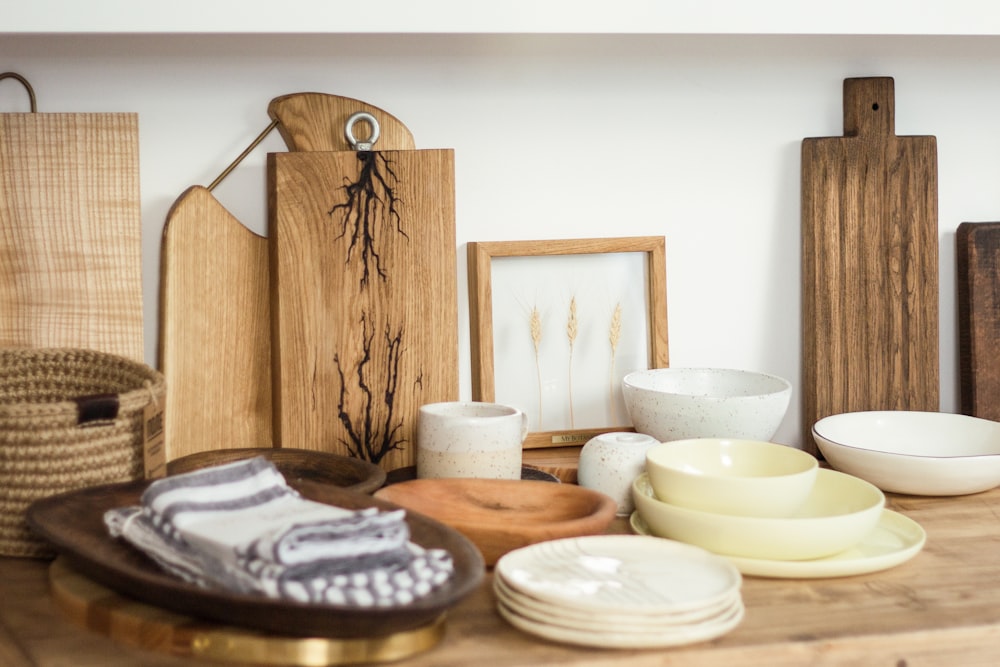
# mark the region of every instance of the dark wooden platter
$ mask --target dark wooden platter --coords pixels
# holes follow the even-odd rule
[[[965,222],[958,226],[956,236],[957,266],[957,297],[959,344],[960,410],[963,414],[1000,421],[1000,366],[996,363],[1000,352],[1000,222],[971,223]]]
[[[386,482],[386,472],[375,464],[355,458],[319,451],[289,448],[236,448],[198,452],[170,461],[167,466],[168,475],[180,474],[212,466],[260,456],[271,462],[283,475],[289,483],[305,481],[327,484],[362,493],[372,493]]]
[[[472,543],[455,530],[419,514],[407,512],[412,541],[426,548],[446,548],[454,558],[455,570],[450,582],[425,598],[403,607],[370,609],[330,605],[310,605],[199,588],[162,571],[153,561],[123,541],[110,538],[102,519],[105,510],[137,504],[148,482],[141,481],[83,489],[46,498],[33,504],[28,511],[28,525],[52,544],[75,570],[110,589],[143,602],[183,614],[292,637],[368,638],[391,635],[431,624],[478,586],[485,571],[484,559]],[[289,482],[306,498],[350,509],[374,506],[390,510],[398,506],[360,493],[310,481]]]

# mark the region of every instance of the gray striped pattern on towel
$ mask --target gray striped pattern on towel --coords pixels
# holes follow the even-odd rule
[[[410,541],[404,510],[382,512],[375,508],[349,510],[302,499],[269,461],[259,457],[154,481],[143,494],[140,506],[112,509],[104,517],[111,535],[121,537],[148,555],[164,569],[197,585],[302,602],[371,607],[405,605],[430,593],[448,580],[453,570],[452,556],[442,549],[427,550]]]

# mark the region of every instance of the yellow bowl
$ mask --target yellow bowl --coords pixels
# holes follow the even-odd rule
[[[716,513],[761,517],[776,517],[789,516],[800,508],[811,492],[817,476],[818,462],[814,456],[802,450],[788,446],[764,441],[720,438],[700,438],[663,443],[652,447],[646,451],[646,469],[650,483],[658,498],[672,505]]]
[[[706,512],[672,505],[657,498],[645,472],[633,482],[633,493],[637,511],[654,535],[696,545],[718,554],[770,560],[802,560],[826,557],[853,547],[875,528],[883,511],[885,501],[884,494],[875,486],[861,479],[832,470],[819,469],[812,491],[801,508],[788,518],[747,517]]]

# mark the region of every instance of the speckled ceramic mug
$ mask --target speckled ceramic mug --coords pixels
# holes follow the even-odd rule
[[[521,479],[522,444],[527,434],[527,416],[513,407],[493,403],[477,402],[443,402],[423,405],[419,409],[417,429],[416,473],[418,478],[448,478],[452,477],[506,479]]]

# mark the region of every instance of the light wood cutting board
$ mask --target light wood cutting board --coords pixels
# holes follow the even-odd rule
[[[956,237],[957,263],[957,296],[959,343],[960,408],[962,414],[1000,421],[1000,304],[1000,222],[963,223],[958,226]]]
[[[166,444],[168,461],[199,452],[225,448],[268,447],[273,445],[271,353],[270,270],[267,238],[251,232],[204,187],[194,186],[185,191],[172,206],[164,228],[161,251],[159,366],[167,379]],[[375,106],[341,96],[316,93],[299,93],[273,99],[267,110],[290,149],[348,150],[349,146],[343,130],[347,117],[360,110],[371,114],[380,122],[379,146],[406,151],[414,146],[413,136],[399,120]]]
[[[248,230],[205,187],[194,186],[182,193],[167,215],[162,239],[160,297],[160,368],[165,376],[168,408],[165,412],[166,456],[168,461],[198,452],[225,448],[270,447],[272,443],[270,350],[267,239]]]
[[[844,137],[806,138],[802,144],[802,203],[803,427],[803,447],[816,452],[810,429],[815,421],[830,414],[863,410],[902,409],[938,411],[939,405],[937,173],[936,137],[894,135],[894,81],[889,77],[844,80]]]
[[[0,113],[0,347],[82,347],[120,355],[140,362],[144,361],[141,258],[141,215],[138,160],[138,116],[132,113]]]
[[[273,153],[268,156],[273,325],[275,430],[277,443],[364,458],[388,470],[414,464],[416,412],[421,404],[458,399],[457,290],[454,214],[454,167],[452,150],[376,151]]]

